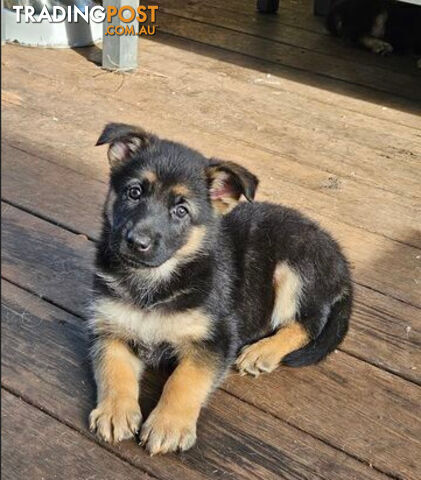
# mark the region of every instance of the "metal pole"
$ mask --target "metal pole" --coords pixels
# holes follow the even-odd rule
[[[122,35],[111,35],[107,34],[107,29],[111,24],[114,28],[121,25],[124,28],[133,26],[136,33],[138,32],[138,22],[135,18],[132,22],[128,23],[122,22],[116,14],[109,23],[105,19],[103,29],[103,42],[102,65],[103,69],[126,71],[135,70],[138,65],[137,60],[138,36],[126,34]],[[139,0],[103,0],[103,6],[107,9],[108,5],[119,9],[123,6],[131,6],[136,10],[139,4]]]

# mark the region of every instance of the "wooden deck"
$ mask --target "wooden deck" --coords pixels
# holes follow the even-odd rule
[[[421,153],[421,74],[412,58],[382,58],[344,45],[327,35],[320,20],[311,15],[311,1],[282,0],[278,16],[256,15],[253,0],[203,1],[162,0],[158,17],[160,32],[156,38],[140,40],[140,69],[135,75],[108,74],[97,67],[100,51],[96,48],[73,51],[29,49],[11,45],[3,47],[3,193],[2,462],[4,479],[204,479],[421,479],[420,379]],[[150,458],[131,440],[116,447],[99,444],[87,428],[87,416],[94,404],[94,390],[83,327],[91,280],[91,260],[100,225],[100,209],[106,191],[107,163],[104,150],[93,147],[103,125],[110,120],[133,123],[198,148],[207,154],[238,161],[261,177],[259,199],[281,202],[298,208],[317,219],[341,241],[353,266],[356,296],[351,332],[340,349],[321,365],[302,369],[282,369],[256,380],[232,374],[214,396],[200,418],[197,446],[185,454]],[[142,402],[145,413],[156,403],[162,380],[152,373],[146,380]]]

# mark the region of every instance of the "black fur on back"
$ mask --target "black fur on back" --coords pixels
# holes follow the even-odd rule
[[[309,357],[308,348],[301,349],[294,357],[285,358],[285,365],[293,366],[315,363],[321,360],[341,343],[346,333],[352,305],[352,287],[348,265],[337,244],[330,236],[314,222],[293,209],[268,203],[242,203],[228,216],[223,219],[223,226],[235,245],[234,252],[238,286],[235,297],[236,309],[242,320],[238,327],[240,338],[245,343],[250,343],[260,337],[268,334],[267,323],[273,309],[273,293],[272,280],[275,267],[279,262],[286,262],[299,273],[303,283],[303,293],[300,303],[300,310],[297,320],[304,325],[313,340],[309,347],[313,351],[313,355]],[[346,313],[338,306],[346,303]]]

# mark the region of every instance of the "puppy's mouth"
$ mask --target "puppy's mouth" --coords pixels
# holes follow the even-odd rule
[[[160,263],[155,262],[140,260],[132,256],[119,252],[118,251],[117,256],[120,262],[129,267],[139,269],[143,268],[144,269],[156,268],[160,266],[162,264]]]
[[[117,256],[120,262],[124,264],[133,268],[149,268],[152,266],[148,262],[142,261],[129,255],[118,252]]]

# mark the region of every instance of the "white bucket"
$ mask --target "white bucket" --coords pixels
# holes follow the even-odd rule
[[[103,24],[92,22],[88,23],[82,20],[76,23],[70,23],[66,20],[59,23],[51,23],[44,21],[37,23],[30,22],[26,23],[23,22],[17,23],[16,12],[3,8],[2,13],[4,17],[5,35],[6,42],[12,42],[27,46],[59,48],[67,48],[87,46],[102,41],[103,31]],[[34,14],[34,19],[38,16]]]

